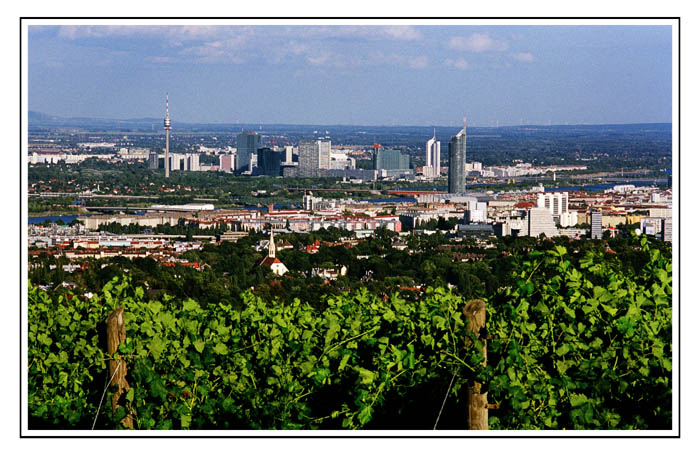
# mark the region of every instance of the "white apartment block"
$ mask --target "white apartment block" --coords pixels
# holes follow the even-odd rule
[[[534,207],[528,210],[527,221],[527,235],[531,237],[537,237],[541,234],[545,234],[546,237],[553,237],[558,235],[558,232],[554,222],[552,214],[545,208]]]

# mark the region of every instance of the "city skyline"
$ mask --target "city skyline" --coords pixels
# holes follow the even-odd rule
[[[174,120],[189,123],[253,123],[459,126],[457,120],[466,114],[473,126],[500,126],[526,124],[666,123],[672,121],[672,27],[668,25],[537,25],[484,26],[480,25],[410,25],[387,25],[141,26],[137,25],[29,26],[29,110],[64,117],[127,118],[158,117],[165,91],[178,101],[172,115]]]

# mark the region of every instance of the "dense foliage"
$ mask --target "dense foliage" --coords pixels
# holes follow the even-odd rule
[[[490,421],[496,427],[531,429],[552,428],[583,429],[590,428],[613,429],[671,429],[671,279],[672,263],[657,250],[648,248],[646,238],[641,238],[639,250],[641,270],[632,273],[618,269],[614,258],[589,251],[574,258],[560,245],[545,253],[533,252],[519,267],[517,285],[499,291],[489,303],[489,334],[494,338],[489,347],[489,383],[490,399],[500,403],[502,407]]]
[[[448,398],[437,428],[466,428],[466,387],[475,377],[487,387],[490,402],[499,406],[490,412],[490,429],[665,429],[671,426],[671,264],[667,252],[652,248],[644,237],[633,240],[630,254],[636,264],[633,269],[616,255],[597,248],[572,248],[540,241],[535,248],[512,249],[508,278],[487,294],[488,364],[480,367],[479,342],[466,349],[467,335],[461,310],[466,299],[440,288],[429,288],[416,299],[405,299],[395,293],[384,298],[364,287],[309,303],[295,299],[289,303],[243,291],[240,308],[229,303],[201,304],[192,299],[150,298],[128,278],[113,278],[99,294],[87,300],[69,293],[48,293],[29,284],[29,396],[30,428],[92,428],[119,428],[123,412],[133,413],[137,428],[306,429],[383,429],[433,428],[446,393]],[[108,399],[97,412],[107,376],[103,321],[117,305],[125,308],[127,339],[117,355],[128,363],[130,391],[125,397],[124,407],[114,416]]]

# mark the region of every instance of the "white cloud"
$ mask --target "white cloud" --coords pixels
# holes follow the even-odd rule
[[[237,50],[236,46],[230,46],[223,41],[208,42],[203,44],[182,49],[178,54],[182,57],[188,58],[200,63],[241,63],[246,60]]]
[[[408,66],[415,69],[419,69],[424,68],[428,66],[428,57],[426,56],[419,56],[415,57],[409,57],[407,61]]]
[[[468,37],[458,36],[454,36],[448,41],[447,46],[453,49],[461,51],[476,52],[503,51],[509,47],[506,42],[493,39],[488,34],[474,33]]]
[[[310,48],[307,44],[296,41],[290,41],[278,46],[274,44],[269,51],[269,61],[273,63],[279,64],[299,56],[302,57],[309,52]]]
[[[333,56],[330,52],[325,51],[315,54],[306,56],[306,61],[311,64],[317,66],[328,66],[326,65],[335,66],[342,65],[342,61],[337,59],[337,56]]]
[[[446,59],[445,62],[446,65],[455,67],[456,68],[462,70],[469,68],[469,64],[467,60],[462,57],[460,57],[454,60],[452,59]]]
[[[416,28],[412,26],[388,26],[383,28],[383,33],[391,38],[402,40],[419,40],[423,38],[422,33]]]
[[[61,26],[58,35],[72,40],[86,38],[97,38],[113,36],[148,35],[154,35],[165,34],[169,27],[159,26],[143,26],[121,25],[98,25],[80,26],[73,25],[69,26]]]
[[[402,25],[392,26],[358,25],[333,26],[329,25],[324,25],[320,26],[292,26],[285,28],[288,34],[296,37],[315,38],[341,38],[346,37],[370,39],[388,39],[405,41],[412,40],[421,40],[423,36],[419,29],[413,26],[406,26]]]
[[[241,54],[247,39],[246,35],[240,35],[228,39],[212,41],[208,41],[197,45],[184,48],[178,53],[182,56],[189,57],[194,57],[196,61],[203,63],[241,63],[246,60]]]
[[[249,26],[155,25],[151,26],[131,25],[89,25],[85,26],[59,26],[59,37],[71,40],[112,37],[117,38],[151,38],[160,50],[152,50],[146,60],[153,63],[171,63],[175,61],[192,61],[202,63],[238,63],[254,59],[258,61],[279,64],[295,60],[300,60],[314,66],[326,66],[330,68],[348,68],[384,64],[417,69],[427,67],[428,56],[408,56],[397,53],[385,54],[355,45],[364,42],[374,49],[379,48],[373,44],[382,41],[413,41],[423,39],[421,31],[416,27],[407,25],[383,26],[374,25],[352,26]],[[176,52],[162,52],[169,48]]]
[[[58,33],[59,37],[75,40],[86,38],[100,38],[114,36],[142,36],[161,37],[177,45],[190,41],[202,41],[216,39],[223,39],[233,36],[247,35],[251,33],[251,26],[238,26],[234,27],[222,26],[188,25],[181,26],[159,25],[148,26],[132,25],[98,25],[78,26],[72,25],[70,26],[61,26]]]
[[[374,66],[385,65],[416,69],[421,69],[427,67],[429,62],[429,57],[422,55],[418,56],[395,54],[386,54],[380,51],[374,51],[368,54],[362,55],[349,55],[325,49],[304,49],[305,61],[315,66],[322,66],[330,68],[354,68],[368,66]]]
[[[535,60],[533,54],[528,52],[526,53],[521,52],[513,55],[513,58],[518,61],[523,62],[528,62],[526,63],[532,62]]]
[[[284,49],[288,52],[294,55],[298,55],[303,54],[303,53],[308,51],[309,48],[308,45],[294,41],[289,41],[286,45]]]

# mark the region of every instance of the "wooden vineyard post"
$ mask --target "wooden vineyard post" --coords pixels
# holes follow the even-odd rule
[[[470,430],[488,430],[488,415],[487,392],[481,393],[482,384],[475,381],[468,389],[468,426]],[[487,354],[486,345],[486,339],[479,335],[486,324],[486,314],[485,303],[480,300],[472,300],[466,304],[463,309],[463,313],[466,317],[467,329],[479,338],[483,344],[483,354],[484,360],[481,365],[486,365],[486,358]],[[471,339],[467,338],[467,346],[471,345]]]
[[[124,320],[124,311],[123,307],[119,307],[110,314],[106,320],[107,332],[107,343],[108,353],[110,357],[116,353],[120,344],[126,340],[126,334]],[[117,386],[117,390],[112,398],[112,407],[114,413],[120,406],[118,403],[122,395],[127,392],[130,388],[126,380],[126,362],[123,358],[119,360],[109,360],[109,372],[111,380],[110,386]],[[127,414],[120,422],[127,428],[133,429],[133,420],[131,415]]]

